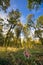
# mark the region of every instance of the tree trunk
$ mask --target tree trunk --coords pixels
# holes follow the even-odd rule
[[[6,35],[6,37],[4,41],[4,45],[2,45],[6,47],[6,51],[7,51],[7,47],[8,45],[7,41],[8,35],[12,28],[12,25],[11,25],[9,30],[8,31]]]

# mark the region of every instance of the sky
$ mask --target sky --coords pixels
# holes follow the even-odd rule
[[[9,7],[7,11],[11,11],[12,9],[16,10],[14,9],[19,9],[21,13],[21,18],[20,18],[23,24],[24,22],[25,24],[27,16],[30,14],[34,14],[35,16],[35,18],[37,18],[41,15],[43,15],[43,4],[41,4],[40,9],[36,11],[34,10],[30,11],[27,7],[27,3],[28,5],[27,0],[11,0],[10,3],[11,6]]]

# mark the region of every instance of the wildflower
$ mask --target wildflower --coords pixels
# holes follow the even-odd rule
[[[30,53],[26,50],[24,52],[24,56],[28,58],[30,57]]]

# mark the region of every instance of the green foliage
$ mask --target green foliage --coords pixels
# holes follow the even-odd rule
[[[41,16],[37,19],[37,23],[36,26],[42,28],[43,28],[43,16]]]
[[[30,10],[35,9],[37,10],[40,6],[42,2],[43,4],[43,0],[28,0],[28,7]]]
[[[16,21],[17,22],[19,17],[20,17],[21,14],[17,8],[15,11],[13,10],[10,12],[9,13],[8,17],[9,15],[9,21],[8,19],[9,23],[14,24],[16,25]]]
[[[6,10],[10,5],[10,0],[0,0],[0,7],[4,10]]]
[[[34,14],[31,14],[27,16],[27,25],[29,28],[34,27],[35,27],[34,24]]]

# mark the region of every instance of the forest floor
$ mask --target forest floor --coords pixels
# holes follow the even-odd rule
[[[27,49],[32,56],[31,55],[30,59],[28,59],[23,55],[25,54],[23,54],[26,49],[24,48],[20,48],[8,47],[0,47],[0,64],[3,65],[13,65],[11,64],[15,65],[19,65],[21,62],[21,65],[28,65],[28,64],[31,65],[33,64],[34,65],[34,61],[36,65],[37,62],[37,65],[43,65],[43,46],[35,46],[32,48],[27,48]],[[29,64],[29,63],[30,63],[31,64]]]
[[[26,48],[32,53],[43,53],[43,45],[37,45],[32,48]],[[27,49],[24,47],[17,48],[11,47],[1,47],[0,45],[0,51],[6,51],[15,52],[20,50]]]

